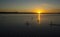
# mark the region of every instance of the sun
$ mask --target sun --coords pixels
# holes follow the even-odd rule
[[[44,13],[46,11],[43,9],[34,9],[33,12],[35,12],[39,14]]]
[[[39,10],[35,11],[39,14],[42,12]]]
[[[34,8],[32,11],[37,13],[40,14],[47,12],[48,12],[46,9],[42,8]]]
[[[42,12],[39,11],[38,13],[40,14]]]

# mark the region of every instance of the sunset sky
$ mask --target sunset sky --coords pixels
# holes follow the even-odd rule
[[[43,12],[60,12],[60,0],[0,0],[0,12],[3,12],[1,11],[6,12],[16,12],[14,11],[23,12],[34,12],[39,10]]]

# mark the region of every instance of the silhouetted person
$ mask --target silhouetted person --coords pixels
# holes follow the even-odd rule
[[[51,20],[50,25],[50,29],[52,33],[52,24],[53,24]]]
[[[33,17],[30,18],[33,20]]]
[[[39,22],[39,20],[36,21]]]
[[[52,20],[50,23],[50,26],[52,26]]]
[[[26,25],[29,26],[29,22],[27,20]]]

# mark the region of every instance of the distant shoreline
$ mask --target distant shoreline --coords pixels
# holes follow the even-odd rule
[[[34,12],[0,12],[0,14],[39,14],[35,12]],[[39,13],[41,14],[60,14],[60,13]]]

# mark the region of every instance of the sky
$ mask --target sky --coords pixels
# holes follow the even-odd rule
[[[60,12],[60,0],[0,0],[0,11],[13,12],[17,11],[20,12],[34,12],[39,10],[43,12],[55,12],[53,11],[58,12]]]

